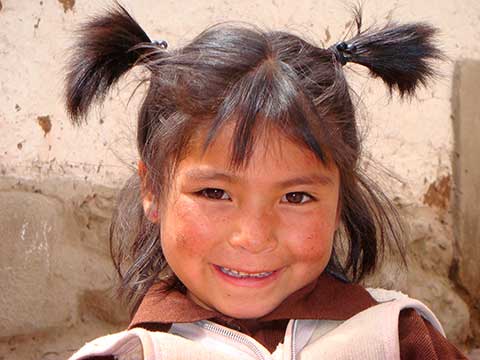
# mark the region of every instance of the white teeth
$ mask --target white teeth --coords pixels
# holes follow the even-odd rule
[[[268,276],[272,274],[273,272],[250,273],[248,273],[241,272],[231,269],[219,266],[220,270],[224,273],[233,277],[244,279],[242,278],[263,278]]]

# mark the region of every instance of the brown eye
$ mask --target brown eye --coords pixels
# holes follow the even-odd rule
[[[304,192],[292,192],[285,194],[282,198],[282,202],[285,202],[295,204],[302,204],[310,201],[313,200],[312,196]]]
[[[200,191],[200,194],[205,197],[209,199],[218,200],[230,200],[229,196],[224,190],[215,188],[207,188]]]

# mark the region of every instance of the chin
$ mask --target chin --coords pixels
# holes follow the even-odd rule
[[[258,304],[254,304],[252,307],[247,304],[243,303],[238,307],[230,305],[225,308],[226,309],[221,308],[217,308],[217,312],[218,311],[227,316],[238,319],[254,319],[262,317],[268,314],[274,310],[278,305],[268,305],[262,306]]]

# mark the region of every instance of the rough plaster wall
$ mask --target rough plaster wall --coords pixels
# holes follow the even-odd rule
[[[109,1],[2,0],[0,41],[2,54],[0,114],[2,129],[8,129],[9,136],[1,144],[1,163],[3,175],[37,178],[44,176],[66,175],[82,179],[87,176],[94,183],[117,186],[122,183],[125,174],[123,162],[118,160],[112,151],[127,163],[132,161],[134,153],[124,149],[129,142],[135,102],[125,111],[135,74],[129,75],[111,95],[116,101],[108,103],[105,110],[95,112],[90,120],[90,127],[81,130],[73,129],[66,120],[62,104],[62,67],[74,28],[86,16],[102,9]],[[354,87],[362,96],[369,129],[367,151],[396,173],[404,182],[392,184],[392,191],[406,203],[420,203],[430,184],[444,175],[451,173],[450,156],[453,141],[450,117],[450,98],[453,63],[445,63],[441,69],[444,75],[431,90],[420,92],[419,101],[408,102],[390,101],[382,84],[365,76],[355,76],[353,71],[365,74],[358,66],[349,72]],[[210,24],[226,20],[242,20],[273,28],[287,28],[304,34],[320,43],[330,45],[342,37],[351,18],[341,1],[280,1],[123,1],[153,38],[167,39],[172,47],[182,44]],[[371,0],[365,6],[366,24],[371,24],[375,18],[380,23],[392,17],[400,21],[419,20],[431,21],[442,29],[442,46],[453,61],[464,57],[479,58],[478,25],[479,4],[474,0],[458,2],[443,1],[439,3],[408,1],[385,2]]]
[[[122,327],[122,316],[111,312],[112,306],[105,296],[112,276],[106,246],[106,229],[113,204],[114,193],[122,184],[137,159],[132,142],[135,110],[142,91],[127,104],[139,72],[130,73],[111,94],[104,108],[93,111],[86,128],[74,129],[67,121],[62,102],[63,66],[73,29],[88,15],[97,11],[110,2],[78,0],[0,0],[0,134],[0,197],[3,210],[0,214],[0,230],[2,234],[0,304],[10,314],[0,320],[0,359],[59,359],[86,339]],[[371,0],[365,3],[365,23],[370,25],[375,18],[380,23],[393,18],[399,21],[429,21],[442,29],[442,46],[451,60],[441,66],[442,77],[431,89],[420,91],[419,100],[404,102],[388,98],[384,86],[356,66],[347,71],[355,90],[363,98],[360,110],[366,135],[365,153],[394,172],[401,181],[385,181],[385,186],[411,224],[412,238],[407,245],[411,252],[409,273],[401,273],[391,260],[381,274],[370,282],[400,288],[427,302],[441,318],[452,341],[473,346],[475,342],[472,321],[478,321],[478,299],[472,298],[459,279],[449,280],[454,250],[454,239],[451,210],[453,132],[451,118],[452,77],[455,63],[466,58],[479,60],[480,56],[480,3],[476,1],[387,1]],[[208,25],[225,20],[249,21],[264,27],[286,29],[303,34],[321,44],[330,45],[342,38],[351,18],[342,1],[329,0],[320,2],[312,0],[232,1],[124,1],[151,38],[167,40],[172,48],[185,43]],[[26,288],[32,288],[32,296],[19,302]],[[32,208],[45,210],[38,219]],[[87,259],[97,259],[93,266],[85,266]],[[28,261],[29,250],[36,255],[35,261]],[[32,315],[25,315],[22,309],[29,309]],[[373,166],[367,159],[365,166]]]

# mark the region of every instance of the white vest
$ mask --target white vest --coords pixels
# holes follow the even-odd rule
[[[153,332],[138,328],[98,338],[84,346],[72,356],[70,360],[87,359],[92,356],[113,355],[119,360],[193,360],[197,359],[208,360],[228,360],[235,359],[256,360],[308,360],[326,359],[331,360],[362,359],[369,360],[400,359],[398,324],[400,311],[407,308],[413,308],[445,336],[443,329],[435,315],[422,303],[399,292],[380,289],[367,289],[379,304],[369,308],[344,321],[322,320],[289,320],[283,343],[279,344],[276,350],[272,353],[254,339],[244,334],[209,321],[201,321],[183,324],[173,324],[169,333]]]

